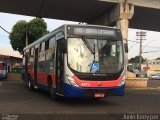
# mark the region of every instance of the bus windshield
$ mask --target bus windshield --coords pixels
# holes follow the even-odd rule
[[[121,71],[124,67],[124,61],[123,45],[122,41],[106,39],[101,39],[87,38],[84,37],[80,38],[68,38],[68,66],[72,69],[77,72],[86,73],[97,73],[101,74],[106,73],[117,73]]]

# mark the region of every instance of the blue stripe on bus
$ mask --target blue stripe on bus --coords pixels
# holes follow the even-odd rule
[[[125,94],[125,85],[121,85],[123,86],[119,86],[115,88],[114,89],[114,93],[110,95],[113,96],[124,96]]]
[[[84,97],[85,95],[84,90],[92,90],[90,91],[95,90],[113,90],[114,92],[114,93],[110,95],[113,96],[124,96],[125,92],[125,85],[119,86],[112,88],[81,88],[72,86],[68,84],[64,84],[64,97]]]
[[[64,97],[83,97],[84,95],[83,89],[78,87],[75,87],[71,85],[64,83]]]

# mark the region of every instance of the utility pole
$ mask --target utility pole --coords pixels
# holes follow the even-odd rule
[[[142,70],[141,68],[142,60],[142,46],[143,40],[147,40],[145,39],[146,33],[145,31],[139,31],[141,32],[136,32],[137,39],[135,40],[139,40],[140,44],[139,55],[139,66],[140,76],[141,78],[141,74]]]

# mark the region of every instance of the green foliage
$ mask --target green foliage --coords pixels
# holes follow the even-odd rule
[[[27,26],[28,36],[29,40],[28,38],[29,42],[30,43],[31,43],[43,36],[48,33],[47,30],[47,25],[44,21],[43,19],[39,18],[35,18],[29,22]]]
[[[12,46],[13,49],[18,51],[21,52],[22,52],[24,47],[25,47],[25,34],[27,22],[22,20],[20,21],[18,21],[13,27],[11,33],[9,37],[10,38],[10,42]]]
[[[21,53],[26,44],[25,39],[26,41],[26,33],[27,31],[28,39],[28,43],[30,44],[38,39],[48,33],[47,29],[47,25],[43,19],[39,18],[35,18],[29,22],[27,22],[23,20],[17,22],[13,27],[11,33],[9,37],[10,38],[10,42],[12,46],[13,49],[19,51]]]
[[[139,56],[136,56],[136,57],[129,59],[129,63],[139,63]],[[146,61],[145,60],[142,56],[142,63]]]

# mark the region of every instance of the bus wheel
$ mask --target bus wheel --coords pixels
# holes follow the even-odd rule
[[[60,95],[59,97],[56,93],[56,89],[52,87],[52,82],[50,80],[49,84],[48,88],[49,86],[49,92],[51,99],[56,101],[59,100],[60,100]]]
[[[28,88],[31,92],[32,91],[34,90],[34,86],[32,84],[30,78],[28,81]]]

